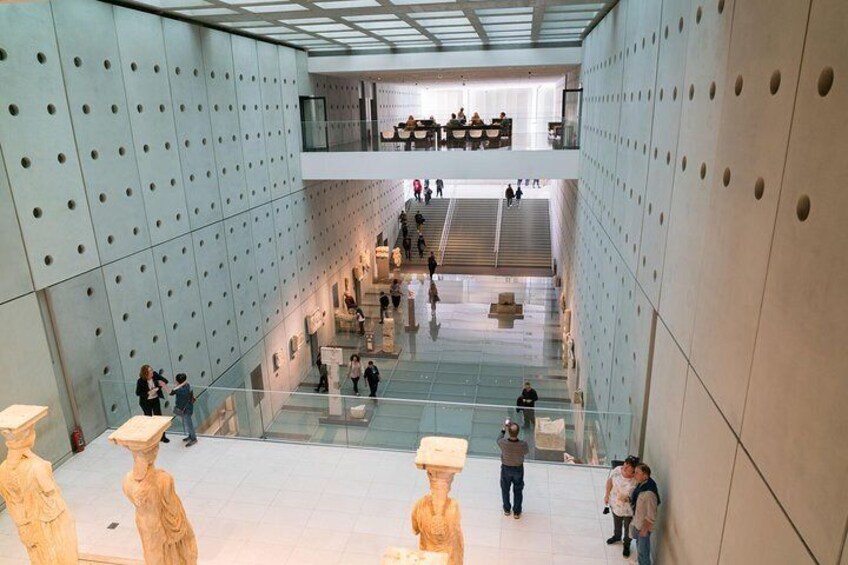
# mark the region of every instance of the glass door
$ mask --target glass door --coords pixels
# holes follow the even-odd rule
[[[300,101],[303,148],[304,151],[329,151],[329,146],[327,120],[326,97],[315,97],[301,96]]]

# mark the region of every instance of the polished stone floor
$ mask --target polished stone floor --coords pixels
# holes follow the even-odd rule
[[[505,419],[522,420],[514,408],[524,382],[530,382],[540,395],[536,418],[565,419],[570,453],[579,456],[597,422],[597,415],[584,414],[583,433],[576,433],[576,417],[571,408],[567,375],[563,367],[557,303],[558,292],[550,278],[440,275],[435,278],[441,300],[434,315],[426,301],[430,282],[426,275],[404,274],[404,293],[409,287],[416,295],[415,315],[419,328],[416,332],[404,331],[408,321],[405,298],[398,310],[390,309],[395,319],[395,342],[400,351],[398,359],[371,357],[364,350],[364,338],[355,333],[337,332],[331,345],[344,347],[344,359],[359,351],[364,366],[372,359],[382,372],[377,402],[368,400],[364,380],[359,383],[363,397],[355,397],[351,380],[346,378],[347,366],[340,367],[344,411],[364,403],[369,411],[368,426],[337,425],[322,420],[327,415],[328,399],[313,392],[318,378],[314,370],[267,427],[267,437],[316,443],[414,450],[423,435],[449,435],[468,439],[472,455],[497,455],[491,437]],[[496,302],[499,292],[514,292],[516,301],[524,305],[524,319],[510,321],[488,318],[490,303]],[[375,322],[379,320],[378,292],[382,289],[375,285],[362,300],[367,317]],[[532,457],[563,460],[562,455],[534,451]],[[374,323],[377,348],[381,343],[381,325]]]
[[[161,447],[157,465],[173,474],[177,489],[198,538],[200,563],[228,565],[377,565],[386,546],[416,547],[417,541],[410,531],[409,514],[414,501],[427,491],[426,473],[415,469],[413,453],[203,437],[197,445],[187,449],[177,440]],[[519,521],[501,514],[497,460],[469,458],[464,471],[455,478],[452,494],[460,503],[466,548],[465,565],[595,565],[627,563],[621,556],[621,545],[607,546],[603,541],[610,535],[611,519],[601,514],[606,469],[532,463],[526,465],[524,515]],[[121,492],[121,481],[133,464],[128,450],[108,444],[102,435],[56,470],[56,478],[75,517],[82,552],[141,559],[141,548],[134,522],[134,509]],[[23,565],[29,562],[7,512],[0,513],[0,565]]]

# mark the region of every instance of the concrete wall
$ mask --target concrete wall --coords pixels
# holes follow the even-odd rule
[[[579,374],[591,407],[629,407],[646,433],[631,435],[628,451],[640,451],[654,470],[664,497],[657,539],[660,563],[844,563],[848,496],[840,481],[848,469],[847,369],[848,309],[848,196],[844,184],[848,174],[848,89],[843,75],[848,71],[848,5],[838,0],[791,1],[753,0],[622,0],[586,39],[583,53],[584,119],[579,182],[561,182],[553,200],[555,247],[573,317]]]
[[[89,0],[0,5],[0,260],[0,311],[5,324],[0,346],[0,407],[17,402],[49,404],[52,417],[41,426],[40,452],[55,461],[68,454],[71,415],[64,410],[62,370],[70,380],[80,406],[80,422],[89,439],[139,410],[132,389],[140,364],[149,363],[170,375],[184,371],[196,385],[250,386],[250,372],[260,365],[267,391],[293,390],[311,366],[307,354],[273,369],[273,353],[286,350],[290,336],[304,331],[304,317],[320,306],[332,317],[331,288],[348,277],[360,254],[371,249],[379,231],[394,240],[395,212],[402,204],[401,182],[334,181],[305,183],[301,178],[298,94],[305,72],[305,59],[293,50]],[[267,400],[249,411],[245,425],[255,432],[280,402]],[[200,420],[217,405],[199,400]],[[341,98],[330,92],[329,103],[342,104]],[[326,342],[331,323],[318,336]]]

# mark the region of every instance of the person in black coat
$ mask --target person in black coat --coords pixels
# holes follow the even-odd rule
[[[522,411],[523,413],[525,427],[530,427],[535,425],[535,404],[539,398],[537,392],[532,387],[530,382],[525,382],[524,387],[516,402],[517,411]]]
[[[377,394],[378,383],[380,382],[379,369],[375,366],[373,361],[369,361],[366,369],[364,373],[364,376],[369,387],[370,391],[369,397],[376,398]]]
[[[429,275],[431,280],[432,280],[438,264],[433,252],[430,253],[427,264],[428,264]]]
[[[146,364],[141,367],[137,381],[135,394],[139,399],[139,404],[145,416],[162,415],[160,399],[164,398],[163,390],[167,388],[168,381],[158,373],[154,371],[151,366]],[[170,441],[163,432],[163,434],[160,441],[166,443]]]
[[[411,254],[411,250],[412,246],[411,239],[405,234],[403,238],[403,242],[402,243],[406,259],[410,259],[412,258]]]
[[[423,235],[419,234],[417,241],[417,247],[419,255],[419,259],[424,257],[424,252],[426,247],[426,243],[424,238]]]
[[[390,303],[390,298],[384,293],[386,292],[381,291],[379,300],[380,306],[380,324],[382,324],[386,313]]]

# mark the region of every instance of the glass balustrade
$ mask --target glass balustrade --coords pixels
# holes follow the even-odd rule
[[[409,451],[416,450],[422,437],[435,435],[465,438],[469,443],[469,455],[495,458],[500,454],[496,443],[506,419],[522,425],[521,437],[531,445],[529,460],[584,465],[609,465],[613,453],[620,453],[630,436],[632,421],[631,414],[589,411],[581,409],[563,409],[541,399],[531,415],[534,423],[525,426],[525,414],[508,405],[473,404],[385,397],[372,398],[333,394],[303,393],[192,385],[195,397],[193,421],[199,435]],[[118,427],[130,416],[141,412],[135,396],[135,382],[102,380],[100,385],[109,427]],[[173,415],[173,398],[167,395],[162,402],[163,415]],[[182,433],[182,422],[176,417],[170,430]]]

